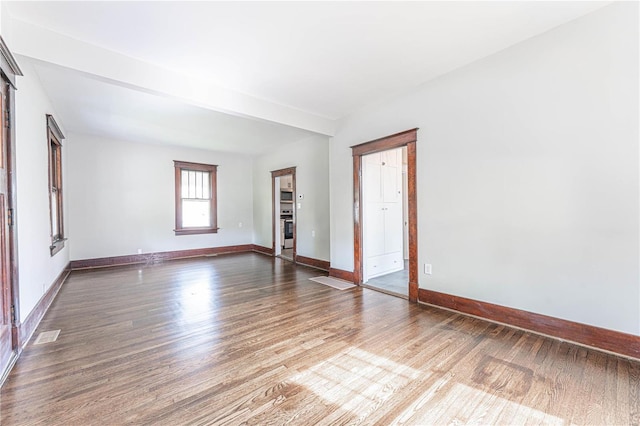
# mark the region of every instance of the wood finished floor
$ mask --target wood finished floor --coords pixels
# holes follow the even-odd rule
[[[38,425],[327,424],[638,424],[640,420],[640,363],[430,307],[411,304],[405,300],[366,289],[339,291],[308,280],[317,271],[257,254],[240,254],[72,273],[36,332],[61,329],[57,342],[36,345],[29,343],[0,392],[0,424]]]

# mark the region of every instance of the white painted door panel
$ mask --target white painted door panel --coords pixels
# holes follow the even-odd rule
[[[384,203],[368,203],[364,213],[364,221],[365,225],[364,230],[364,239],[366,243],[366,256],[369,257],[378,256],[385,253],[385,218]]]
[[[370,278],[403,269],[403,259],[402,255],[403,247],[402,168],[402,149],[397,149],[363,156],[362,172],[363,186],[363,255],[364,267],[363,281],[365,282]]]

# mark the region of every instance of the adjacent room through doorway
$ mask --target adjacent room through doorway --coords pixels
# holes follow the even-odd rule
[[[404,297],[413,302],[418,300],[418,252],[416,154],[417,128],[359,144],[351,147],[353,159],[354,235],[354,282],[367,286],[377,285],[376,289]],[[391,285],[392,281],[400,285],[396,291],[383,288]]]
[[[400,296],[408,297],[408,284],[409,280],[408,267],[409,254],[408,249],[407,184],[407,163],[406,146],[369,154],[362,156],[362,200],[363,272],[362,281],[364,285]]]
[[[275,256],[294,262],[296,257],[296,246],[295,241],[296,237],[295,216],[295,168],[289,168],[272,172],[273,204],[273,252]]]

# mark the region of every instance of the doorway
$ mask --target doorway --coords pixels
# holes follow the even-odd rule
[[[372,261],[384,264],[382,269],[392,272],[395,259],[395,268],[400,268],[399,255],[404,270],[404,252],[408,253],[407,272],[408,278],[405,283],[409,300],[415,302],[418,297],[418,263],[416,156],[417,128],[361,144],[352,147],[354,178],[354,281],[360,285],[376,276],[369,264],[372,256],[382,255]],[[382,163],[390,158],[392,151],[396,157],[390,159],[397,165],[397,148],[403,149],[406,165],[406,213],[404,217],[406,221],[407,249],[400,248],[398,253],[398,239],[403,240],[404,231],[401,226],[398,231],[396,219],[398,215],[398,209],[402,210],[402,199],[398,205],[385,205],[386,202],[397,202],[397,191],[393,193],[393,185],[398,185],[398,179],[386,179],[388,197],[385,200],[385,190],[381,189],[376,196],[376,188],[382,188],[385,184],[384,174],[398,173],[390,168],[386,171],[382,170]],[[374,194],[369,194],[370,186],[363,187],[364,174],[373,169],[372,175],[380,176],[379,186],[373,185]],[[374,236],[373,247],[368,242],[365,248],[365,236],[362,232],[367,232],[368,235],[383,234],[383,238]],[[386,222],[394,229],[387,235],[391,242],[385,247],[386,232],[384,232]],[[370,203],[373,199],[373,207],[378,202],[379,211],[373,211],[364,203]],[[366,157],[371,154],[379,154],[376,156]]]
[[[295,167],[288,168],[272,171],[272,230],[272,248],[274,256],[296,263],[296,220]]]
[[[361,187],[362,191],[362,262],[363,266],[362,283],[371,288],[407,298],[409,277],[408,272],[408,246],[407,189],[406,168],[407,163],[406,146],[389,150],[362,155]]]
[[[0,386],[17,355],[18,345],[18,335],[16,325],[18,313],[17,308],[17,292],[15,288],[17,277],[17,249],[13,223],[13,214],[15,202],[15,182],[13,178],[15,169],[14,131],[10,124],[10,120],[13,116],[14,95],[14,88],[4,74],[0,80],[1,109],[0,114],[1,125],[0,138]]]

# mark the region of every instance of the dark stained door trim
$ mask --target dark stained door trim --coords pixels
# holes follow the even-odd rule
[[[8,215],[3,219],[8,225],[6,230],[8,234],[6,247],[8,260],[5,282],[4,296],[6,305],[10,310],[12,358],[7,366],[0,366],[0,386],[16,358],[22,343],[19,339],[19,325],[20,314],[19,310],[18,273],[18,247],[16,202],[17,196],[15,142],[16,138],[15,127],[15,104],[16,76],[22,76],[23,74],[11,52],[0,35],[0,82],[3,86],[3,90],[5,95],[3,107],[2,121],[3,136],[6,150],[5,154],[6,192],[6,207]]]
[[[361,207],[362,189],[361,176],[362,156],[373,153],[407,146],[408,207],[409,261],[409,300],[416,303],[418,299],[418,245],[417,222],[417,193],[416,170],[416,156],[417,128],[353,146],[352,147],[353,162],[354,226],[354,280],[357,285],[362,285],[363,267],[362,258],[363,254],[362,239],[362,211]]]

